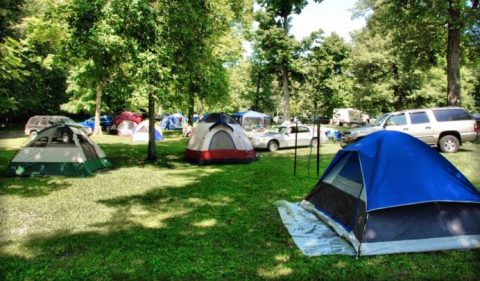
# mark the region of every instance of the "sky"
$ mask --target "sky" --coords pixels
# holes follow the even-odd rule
[[[307,36],[312,32],[322,28],[326,35],[330,35],[333,31],[348,41],[352,41],[349,32],[360,29],[365,25],[365,20],[362,18],[353,20],[351,19],[352,13],[348,10],[354,7],[355,0],[323,0],[320,4],[316,3],[312,0],[309,0],[309,4],[303,9],[301,15],[292,15],[292,26],[291,31],[296,39],[300,40]]]
[[[309,0],[308,4],[302,11],[300,15],[293,15],[291,25],[291,34],[293,34],[298,41],[311,34],[311,32],[316,31],[321,28],[327,36],[334,32],[336,33],[347,41],[352,41],[349,32],[360,29],[365,25],[365,20],[362,18],[351,20],[352,13],[348,10],[354,7],[354,3],[358,0],[323,0],[320,4],[313,1],[314,0]],[[246,41],[242,43],[245,50],[244,56],[248,57],[252,52],[251,42]]]

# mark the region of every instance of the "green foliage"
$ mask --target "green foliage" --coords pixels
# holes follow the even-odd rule
[[[14,33],[13,26],[19,21],[22,9],[22,5],[24,4],[24,0],[2,0],[0,3],[0,43],[3,43],[5,37],[11,37],[15,35]]]
[[[352,83],[349,75],[350,63],[350,47],[342,38],[335,34],[325,38],[322,32],[315,32],[304,40],[305,55],[303,58],[303,68],[305,79],[305,89],[306,95],[303,101],[303,110],[308,112],[309,116],[317,115],[327,116],[331,116],[334,108],[345,107],[350,107],[352,104]]]
[[[15,86],[25,81],[30,73],[26,68],[22,51],[23,47],[20,42],[10,37],[6,37],[4,42],[0,42],[0,98],[2,101],[0,104],[0,114],[7,114],[18,109],[19,102],[18,95],[14,90]]]

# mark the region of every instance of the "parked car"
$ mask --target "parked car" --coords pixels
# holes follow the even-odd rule
[[[478,125],[470,113],[464,109],[459,107],[445,107],[443,108],[417,109],[394,112],[384,114],[375,121],[374,125],[354,129],[343,133],[342,140],[344,144],[352,143],[365,136],[376,131],[383,130],[393,130],[405,132],[421,140],[430,145],[438,147],[442,152],[453,153],[458,151],[463,142],[473,142],[477,139]]]
[[[350,126],[355,125],[364,125],[369,123],[369,116],[361,111],[351,108],[336,108],[333,110],[332,123],[335,125],[343,126],[344,125]]]
[[[92,135],[93,131],[90,127],[79,124],[74,121],[70,118],[65,116],[57,115],[47,116],[49,115],[37,115],[30,118],[27,122],[24,129],[25,135],[29,135],[33,138],[41,130],[51,125],[58,123],[71,123],[80,125],[82,129],[87,135]]]
[[[298,127],[294,125],[284,125],[280,126],[275,126],[265,132],[265,133],[252,137],[252,143],[254,148],[261,149],[267,149],[272,152],[277,150],[280,148],[295,147],[295,140],[296,134],[297,136],[297,146],[309,146],[311,145],[315,146],[318,144],[318,140],[314,134],[313,129],[307,126],[303,125],[298,125]],[[298,135],[296,133],[297,127],[298,129]]]
[[[108,115],[103,115],[101,116],[100,117],[100,125],[102,129],[103,130],[108,132],[109,131],[111,126],[112,126],[112,117]],[[95,122],[94,117],[91,117],[81,122],[79,122],[79,124],[90,127],[92,130],[93,131],[95,126]]]

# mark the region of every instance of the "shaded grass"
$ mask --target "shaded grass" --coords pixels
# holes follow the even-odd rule
[[[79,279],[98,280],[187,279],[196,280],[279,279],[302,280],[331,279],[463,279],[476,280],[480,274],[479,251],[454,251],[355,258],[346,256],[304,257],[296,247],[281,221],[273,202],[280,199],[299,201],[316,183],[315,160],[312,156],[308,173],[310,148],[299,149],[297,176],[293,177],[293,150],[283,150],[273,153],[261,152],[259,161],[246,165],[225,165],[195,166],[182,161],[186,139],[172,138],[158,144],[159,160],[154,163],[145,163],[146,145],[131,144],[129,140],[113,136],[103,136],[96,139],[114,164],[114,169],[89,178],[67,178],[57,177],[0,179],[0,209],[2,216],[0,222],[0,280],[66,280]],[[444,155],[451,161],[478,187],[480,183],[478,169],[480,145],[466,144],[460,153]],[[0,142],[0,169],[7,168],[4,160],[13,157],[22,140]],[[323,171],[339,148],[335,143],[322,146],[321,170]]]

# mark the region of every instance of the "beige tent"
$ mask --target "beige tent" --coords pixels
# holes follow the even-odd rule
[[[241,127],[233,118],[226,114],[222,113],[211,113],[204,117],[198,124],[193,133],[187,146],[186,155],[186,159],[192,162],[201,164],[212,163],[248,163],[256,160],[257,158],[251,142]]]

